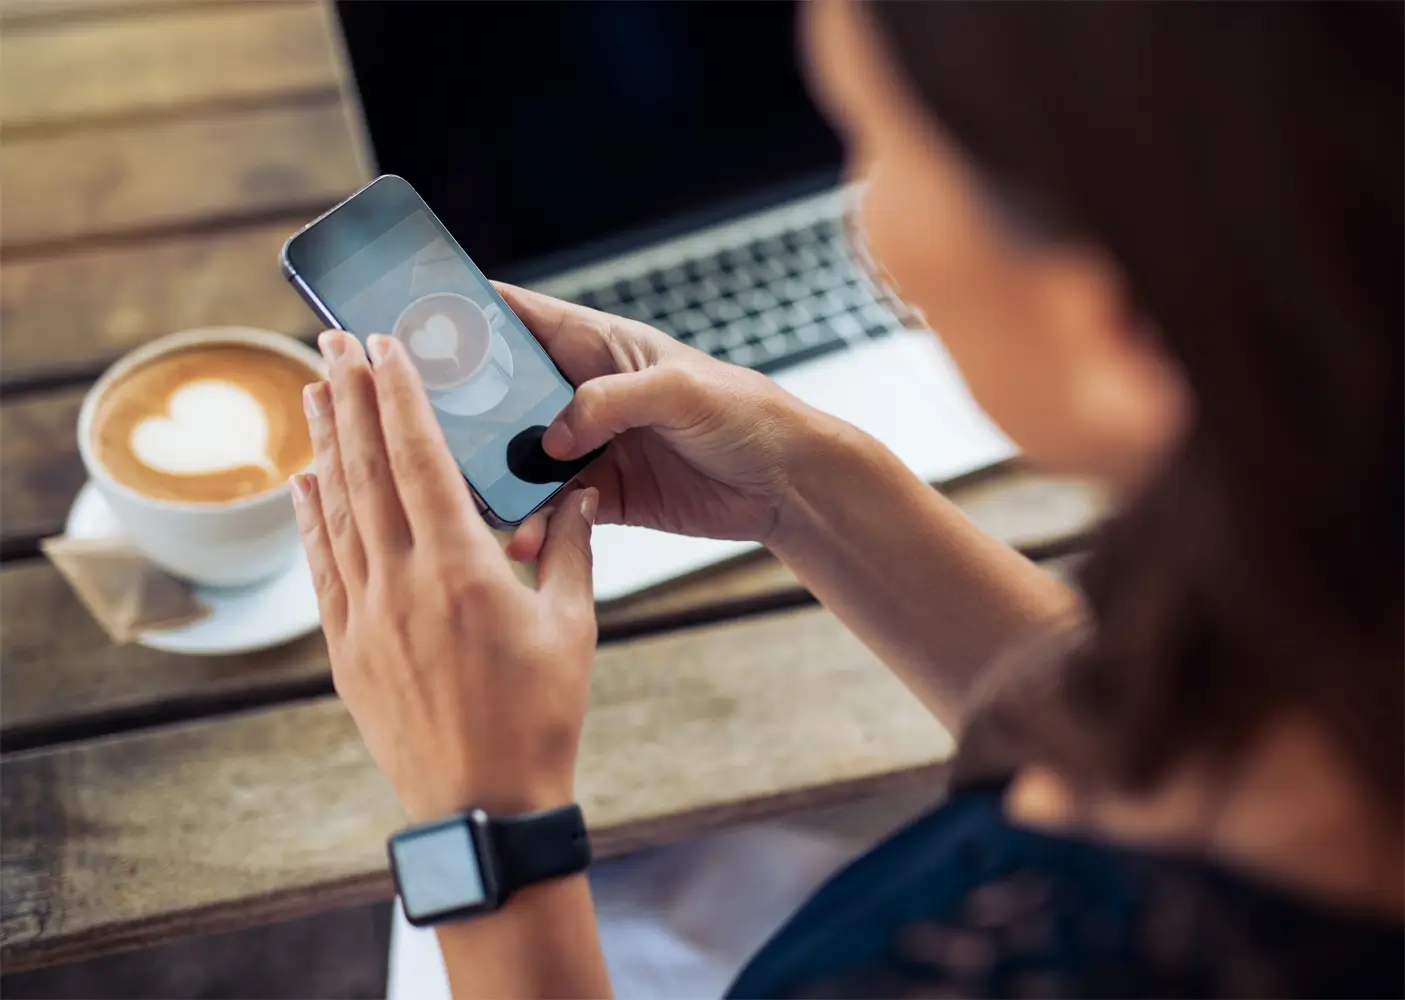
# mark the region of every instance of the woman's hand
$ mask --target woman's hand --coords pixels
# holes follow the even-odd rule
[[[355,337],[328,331],[319,341],[330,364],[330,382],[308,386],[305,399],[316,457],[316,476],[295,476],[293,489],[300,528],[314,577],[336,685],[369,749],[416,822],[473,806],[504,815],[571,803],[576,756],[596,638],[589,540],[599,494],[588,489],[561,497],[543,532],[536,591],[519,582],[479,513],[443,439],[418,375],[402,346],[386,336],[369,339],[374,371]]]
[[[600,490],[600,522],[639,525],[687,535],[766,541],[774,530],[787,489],[788,460],[814,415],[763,375],[718,361],[649,326],[500,283],[498,289],[577,388],[574,399],[549,428],[542,447],[555,458],[572,460],[612,440],[611,448],[579,477],[582,484]],[[515,559],[534,560],[544,536],[545,520],[533,517],[520,528],[507,550]]]

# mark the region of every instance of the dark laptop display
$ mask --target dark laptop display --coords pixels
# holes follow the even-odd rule
[[[796,6],[788,2],[451,2],[447,0],[342,0],[338,10],[379,169],[409,179],[486,273],[509,278],[531,277],[779,199],[788,189],[799,195],[838,181],[839,145],[805,94],[797,59]]]

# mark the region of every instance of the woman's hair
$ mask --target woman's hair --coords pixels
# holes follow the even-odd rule
[[[971,162],[997,202],[1051,238],[1097,245],[1116,258],[1133,300],[1191,386],[1195,409],[1188,432],[1151,481],[1106,528],[1080,574],[1096,629],[1066,660],[1064,714],[1028,705],[1031,749],[1081,780],[1146,790],[1192,754],[1227,762],[1281,712],[1309,713],[1340,748],[1389,816],[1399,822],[1405,778],[1405,642],[1402,336],[1405,332],[1405,8],[1399,4],[957,3],[881,0],[863,8],[910,89]]]

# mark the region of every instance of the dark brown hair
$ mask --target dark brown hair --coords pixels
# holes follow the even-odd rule
[[[1107,527],[1080,575],[1096,629],[1065,663],[1066,737],[1038,746],[1082,777],[1145,790],[1188,754],[1232,755],[1283,710],[1311,712],[1397,822],[1405,779],[1405,682],[1402,337],[1405,332],[1405,7],[1395,3],[934,3],[879,0],[866,10],[909,86],[1014,216],[1060,239],[1090,242],[1114,255],[1137,303],[1185,374],[1196,400],[1193,426],[1153,480]]]

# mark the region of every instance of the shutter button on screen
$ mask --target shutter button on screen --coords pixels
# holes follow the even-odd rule
[[[509,441],[506,454],[508,470],[519,480],[534,484],[565,483],[604,451],[604,446],[579,459],[564,461],[555,459],[546,454],[540,443],[547,427],[536,424],[520,432]]]

